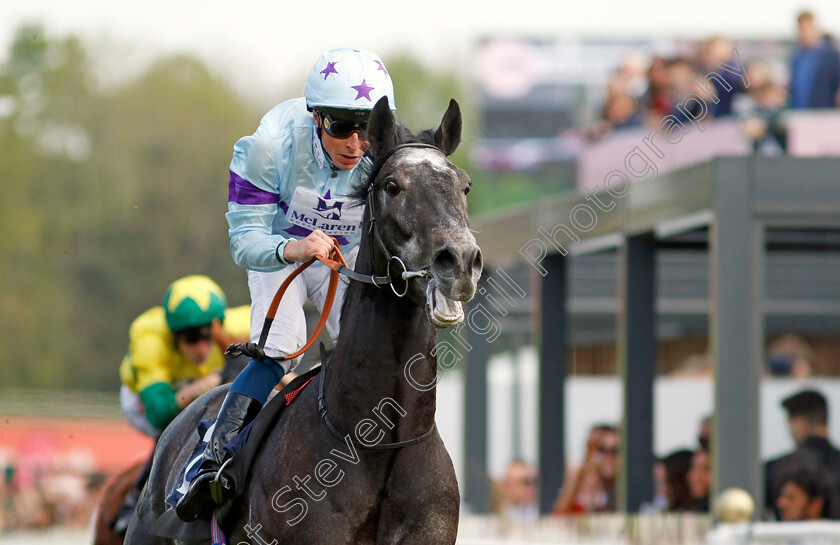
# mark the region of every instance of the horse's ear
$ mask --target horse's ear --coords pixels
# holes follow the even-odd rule
[[[374,156],[378,155],[393,139],[393,135],[395,130],[395,119],[389,105],[387,97],[383,96],[375,105],[370,115],[368,130],[368,136]]]
[[[456,100],[454,98],[450,100],[448,108],[443,117],[441,124],[435,133],[434,137],[436,146],[440,148],[447,156],[452,154],[457,148],[461,141],[462,125],[462,118],[460,108]]]

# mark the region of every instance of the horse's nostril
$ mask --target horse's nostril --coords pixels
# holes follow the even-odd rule
[[[452,276],[453,272],[457,265],[458,260],[454,253],[449,248],[445,248],[437,253],[433,261],[433,268],[436,273],[443,276]]]
[[[472,264],[474,270],[482,271],[483,267],[483,261],[480,249],[476,248],[476,252]]]

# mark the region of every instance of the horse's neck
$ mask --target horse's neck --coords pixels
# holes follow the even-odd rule
[[[330,357],[326,377],[325,394],[331,417],[340,422],[345,431],[352,434],[358,423],[365,419],[373,419],[386,433],[384,441],[405,440],[418,435],[429,429],[434,422],[435,400],[435,388],[413,387],[405,375],[408,371],[415,385],[433,385],[436,377],[436,359],[431,355],[436,341],[435,331],[430,325],[423,309],[395,296],[388,286],[381,288],[352,281],[346,293],[347,303],[343,309],[339,339]],[[357,270],[368,272],[366,252],[360,251]],[[390,429],[389,423],[397,424]]]

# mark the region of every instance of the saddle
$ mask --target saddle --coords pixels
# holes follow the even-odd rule
[[[322,366],[317,366],[306,373],[295,378],[280,392],[271,399],[259,413],[253,422],[247,426],[231,441],[235,454],[225,469],[225,474],[233,483],[231,497],[216,510],[216,520],[222,526],[232,506],[233,501],[242,495],[248,482],[253,461],[264,445],[266,437],[279,420],[284,410],[297,396],[322,370]],[[204,518],[188,523],[177,517],[174,509],[169,505],[162,515],[157,519],[153,534],[167,539],[194,540],[206,540],[211,538],[211,519]]]

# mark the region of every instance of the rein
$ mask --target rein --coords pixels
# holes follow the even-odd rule
[[[318,256],[314,257],[293,271],[284,281],[278,289],[267,312],[258,343],[243,343],[230,345],[224,354],[233,356],[246,355],[260,361],[266,359],[264,348],[280,302],[288,287],[294,279],[317,260],[331,269],[328,289],[321,315],[313,333],[302,348],[291,354],[275,358],[278,362],[294,359],[307,351],[318,337],[325,325],[333,304],[340,274],[352,280],[374,285],[379,288],[383,285],[389,284],[396,297],[404,297],[407,293],[410,279],[433,276],[428,270],[410,271],[402,260],[388,251],[376,227],[376,220],[373,181],[368,186],[366,202],[369,214],[369,234],[374,249],[378,249],[387,261],[386,274],[381,276],[361,274],[349,268],[340,251],[338,243],[334,241],[334,247],[328,258]],[[436,428],[435,424],[421,436],[405,441],[371,445],[350,439],[355,447],[367,450],[384,450],[401,448],[419,443],[431,436]],[[326,377],[326,354],[322,343],[321,354],[323,374],[319,389],[319,412],[330,432],[338,439],[343,441],[350,435],[342,435],[328,417],[324,400],[323,387]],[[383,166],[397,150],[407,148],[429,148],[445,154],[442,150],[432,145],[421,143],[407,143],[398,145],[389,151],[382,161]],[[391,273],[391,265],[395,261],[403,269],[399,277],[405,281],[405,287],[401,293],[395,288]]]

